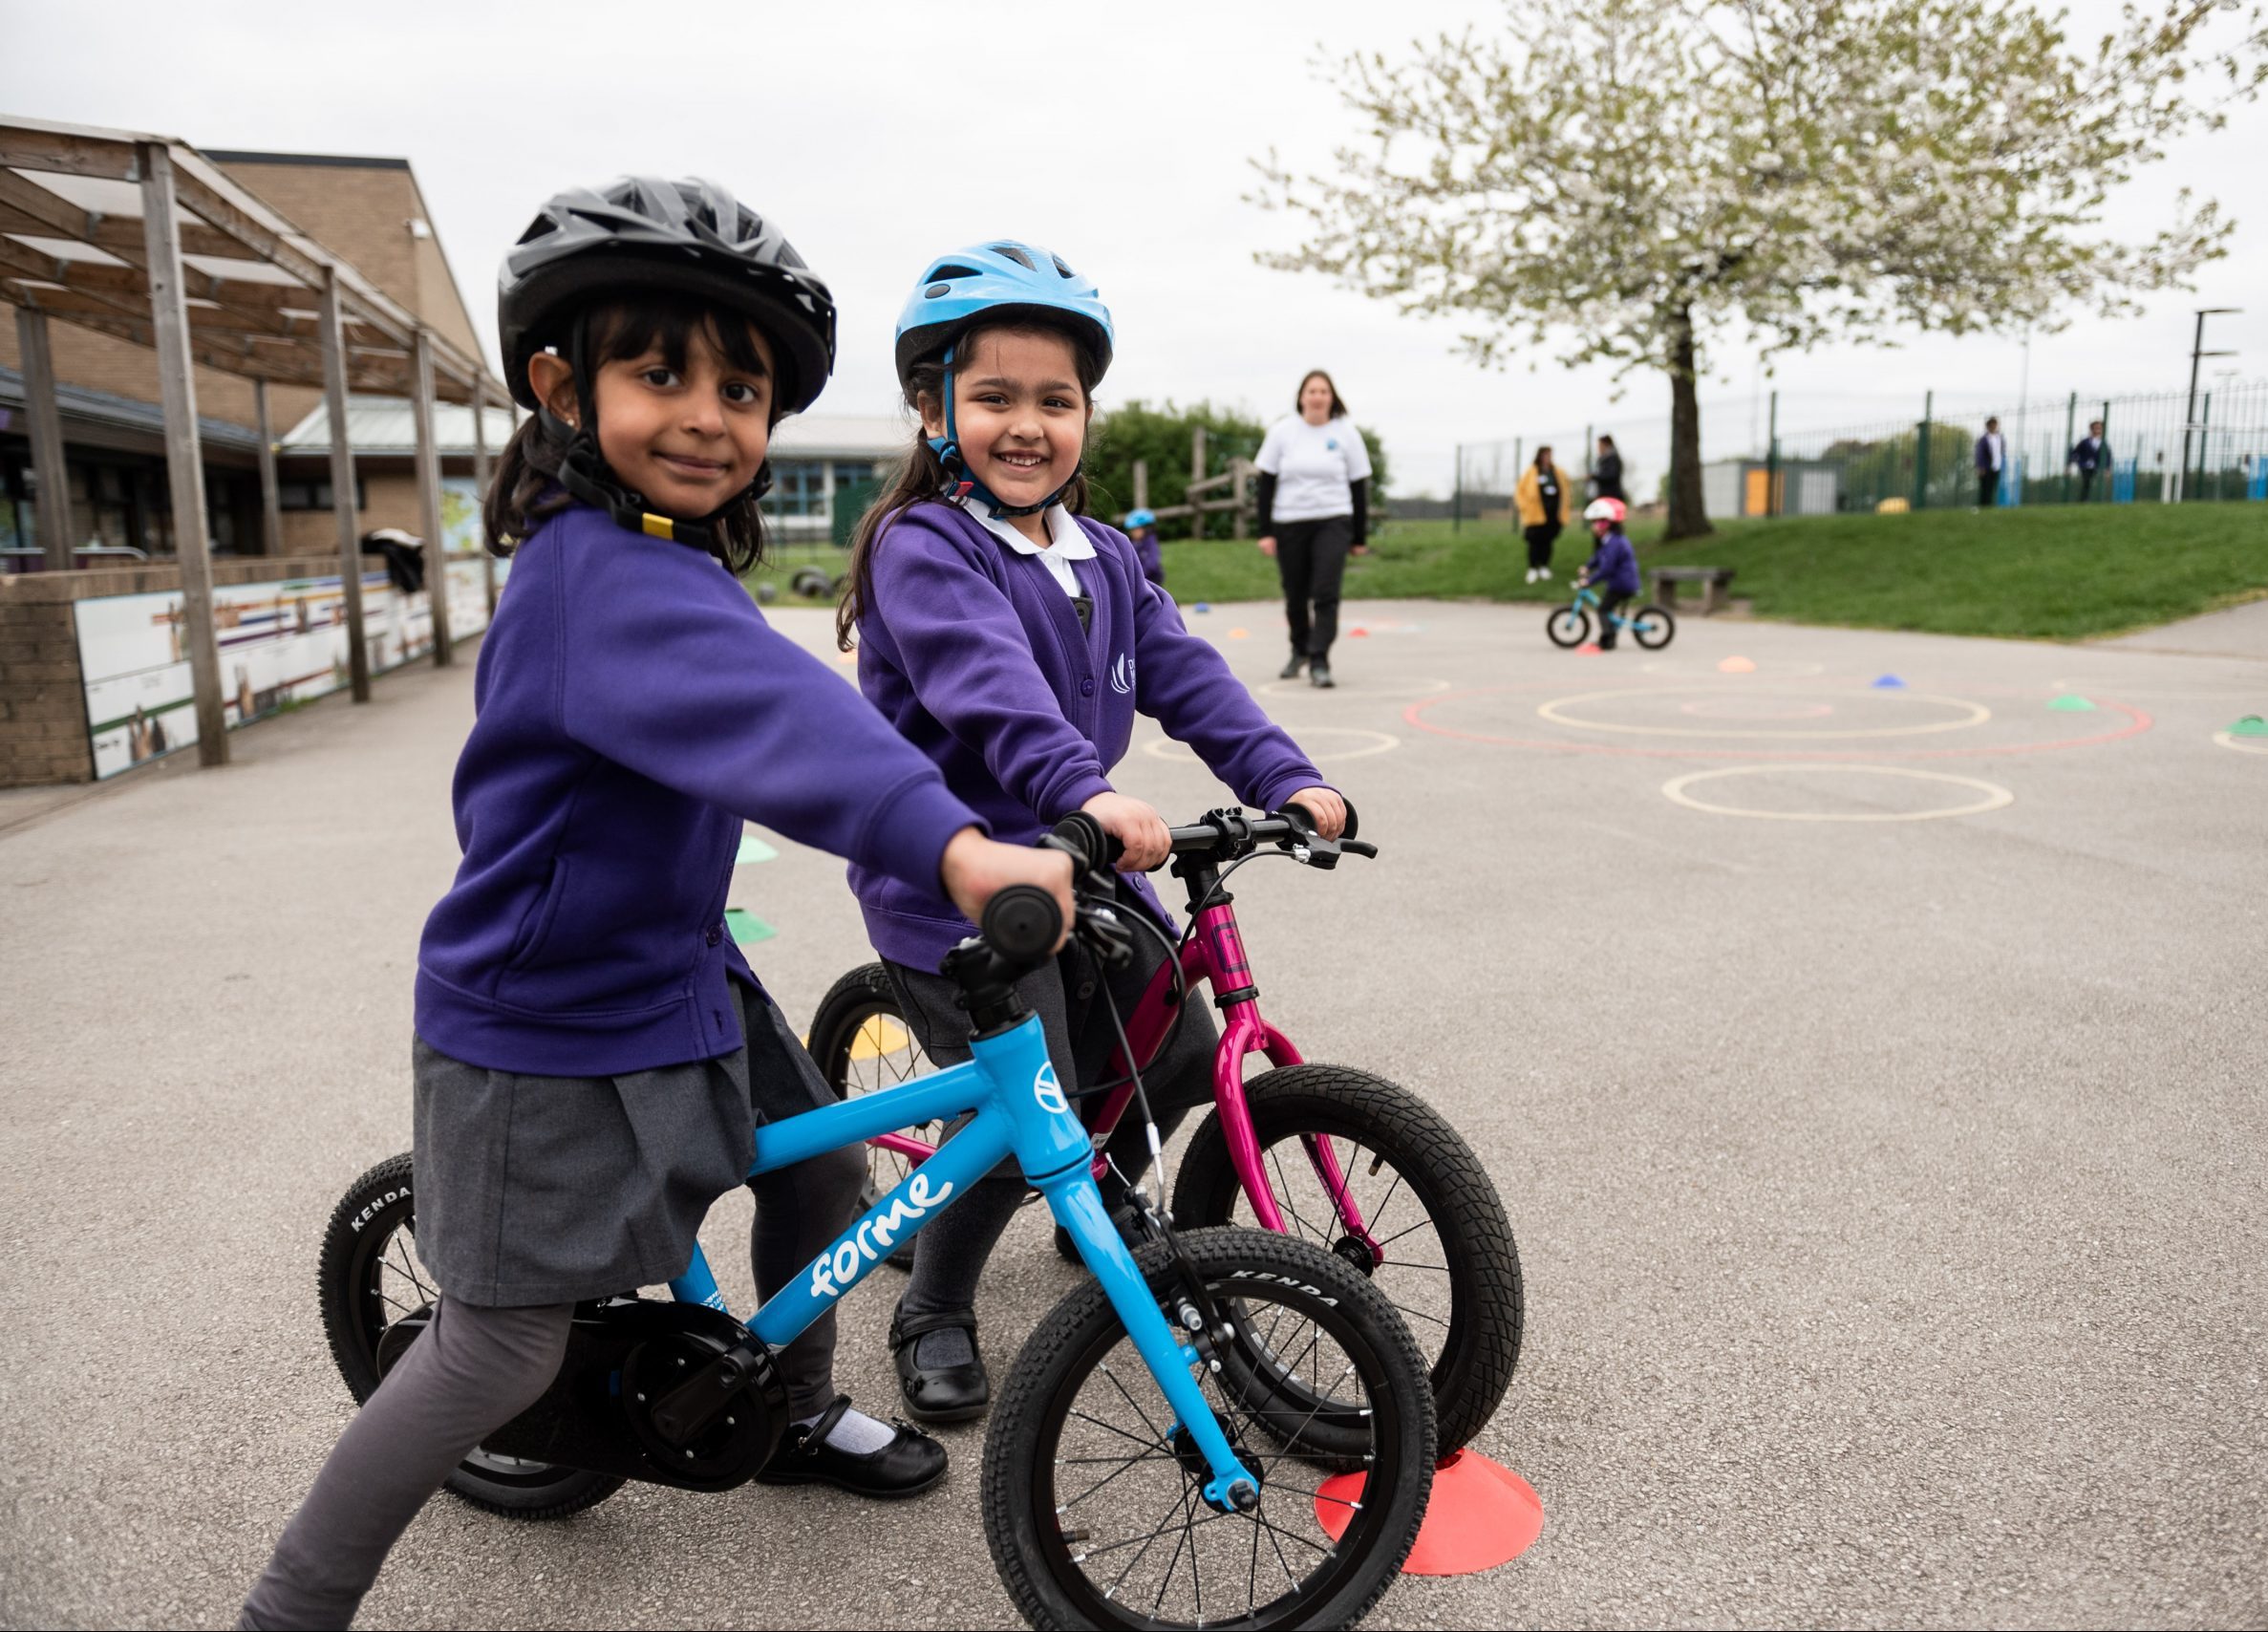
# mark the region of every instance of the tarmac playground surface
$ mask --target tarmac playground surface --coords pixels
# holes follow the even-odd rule
[[[2077,648],[1687,619],[1668,652],[1574,655],[1547,645],[1540,610],[1399,602],[1349,606],[1336,693],[1279,682],[1281,613],[1255,605],[1190,616],[1355,801],[1383,857],[1329,873],[1254,866],[1235,885],[1266,1010],[1310,1056],[1392,1076],[1440,1105],[1485,1156],[1508,1206],[1528,1273],[1528,1342],[1505,1409],[1478,1444],[1541,1492],[1541,1539],[1496,1572],[1399,1583],[1370,1624],[2257,1625],[2268,1619],[2268,741],[2225,729],[2268,708],[2268,604],[2123,641]],[[410,977],[420,922],[454,869],[448,779],[472,707],[470,652],[453,671],[397,674],[359,711],[340,699],[236,734],[234,767],[145,775],[75,803],[0,802],[0,1621],[11,1625],[225,1625],[352,1408],[325,1350],[312,1288],[318,1233],[349,1179],[409,1143]],[[961,1626],[1010,1622],[978,1524],[979,1425],[943,1430],[955,1469],[932,1496],[885,1508],[817,1489],[700,1497],[636,1485],[572,1521],[525,1527],[439,1497],[408,1533],[362,1614],[364,1625]],[[838,862],[784,843],[779,859],[738,873],[732,899],[779,929],[751,959],[799,1025],[838,973],[868,956]],[[979,1311],[995,1377],[1074,1277],[1027,1211],[999,1249]],[[892,1407],[889,1271],[845,1303],[838,1383],[872,1410]],[[1184,821],[1229,797],[1145,724],[1118,782]],[[747,1308],[744,1193],[720,1202],[705,1238],[736,1308]],[[822,613],[776,619],[823,651]]]

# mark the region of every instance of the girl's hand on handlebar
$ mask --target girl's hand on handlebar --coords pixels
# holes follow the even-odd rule
[[[1341,835],[1346,824],[1346,805],[1341,796],[1334,790],[1322,785],[1300,790],[1290,796],[1287,804],[1298,804],[1312,818],[1320,836],[1327,839],[1337,839]]]
[[[1063,928],[1053,951],[1059,951],[1067,938],[1077,912],[1072,893],[1073,859],[1062,851],[995,843],[972,827],[959,830],[947,844],[940,862],[940,879],[954,905],[973,922],[981,922],[985,906],[995,893],[1011,885],[1027,884],[1045,890],[1056,901]]]
[[[1276,555],[1277,544],[1276,538],[1273,535],[1268,535],[1257,540],[1257,547],[1262,554],[1273,558]]]
[[[1147,871],[1163,864],[1172,851],[1169,827],[1152,806],[1135,798],[1116,792],[1105,792],[1092,797],[1080,808],[1095,818],[1108,835],[1118,840],[1124,851],[1116,864],[1121,872]]]

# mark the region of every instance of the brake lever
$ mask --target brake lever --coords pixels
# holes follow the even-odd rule
[[[1133,961],[1136,949],[1133,932],[1120,917],[1114,906],[1099,904],[1081,904],[1077,913],[1075,934],[1107,967],[1122,968]]]

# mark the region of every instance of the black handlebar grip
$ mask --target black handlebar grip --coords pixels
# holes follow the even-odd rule
[[[1099,821],[1085,811],[1075,811],[1059,821],[1052,829],[1052,837],[1082,862],[1082,871],[1102,871],[1114,865],[1123,853],[1123,844],[1104,830]]]
[[[1351,800],[1347,800],[1342,793],[1341,798],[1345,810],[1345,822],[1340,838],[1342,842],[1355,839],[1359,831],[1359,819],[1357,810]]]
[[[1020,884],[1007,887],[994,895],[985,906],[981,929],[983,937],[997,953],[1016,962],[1035,965],[1052,952],[1062,932],[1062,916],[1052,894],[1036,885]]]

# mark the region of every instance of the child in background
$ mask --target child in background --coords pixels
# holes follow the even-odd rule
[[[1615,649],[1619,630],[1613,620],[1615,613],[1640,591],[1640,581],[1634,548],[1622,529],[1627,508],[1620,499],[1599,497],[1589,505],[1583,513],[1597,542],[1594,553],[1576,579],[1577,588],[1602,583],[1606,586],[1601,599],[1599,647],[1603,651]]]
[[[1154,512],[1145,508],[1129,512],[1124,519],[1124,529],[1141,564],[1144,574],[1147,581],[1163,589],[1166,584]]]
[[[864,1162],[844,1150],[748,1181],[755,1126],[833,1103],[833,1096],[720,922],[745,820],[846,855],[917,900],[973,914],[1009,882],[1039,883],[1070,912],[1068,858],[994,843],[931,763],[821,663],[767,626],[736,576],[760,557],[769,435],[781,415],[808,407],[832,368],[832,298],[777,230],[715,183],[631,178],[554,197],[507,256],[498,294],[501,339],[513,396],[533,413],[506,447],[484,514],[491,549],[514,557],[513,582],[479,652],[475,719],[453,783],[461,866],[426,925],[417,960],[414,1053],[417,1253],[442,1294],[431,1320],[346,1429],[243,1609],[243,1626],[347,1626],[396,1538],[462,1458],[543,1394],[560,1366],[576,1303],[660,1282],[684,1271],[710,1203],[745,1181],[758,1192],[751,1257],[764,1295],[795,1275],[853,1218]],[[857,1412],[833,1390],[831,1314],[778,1354],[793,1421],[762,1480],[830,1483],[867,1495],[909,1495],[943,1476],[937,1442]]]
[[[1108,774],[1127,751],[1137,711],[1156,719],[1252,806],[1269,811],[1296,801],[1327,837],[1343,830],[1346,807],[1294,741],[1267,719],[1211,645],[1188,633],[1171,599],[1145,578],[1124,535],[1080,515],[1088,497],[1081,467],[1096,387],[1112,358],[1113,325],[1094,285],[1038,246],[997,241],[941,256],[927,268],[898,323],[896,356],[904,398],[923,422],[895,483],[860,523],[837,633],[847,648],[856,630],[860,688],[943,771],[946,784],[1009,841],[1033,839],[1072,811],[1085,810],[1123,844],[1122,913],[1145,915],[1160,934],[1132,933],[1132,963],[1105,970],[1076,943],[1016,987],[1044,1026],[1054,1068],[1064,1084],[1100,1081],[1116,1038],[1101,989],[1127,1012],[1168,955],[1172,924],[1142,872],[1167,858],[1168,827],[1153,807],[1114,788]],[[1008,1164],[926,1230],[889,1337],[907,1407],[923,1421],[963,1421],[987,1409],[990,1386],[975,1342],[974,1296],[984,1264],[1026,1190]],[[862,863],[850,878],[909,1023],[931,1059],[946,1064],[969,1058],[970,1019],[936,965],[972,926],[940,901]],[[1162,1132],[1180,1109],[1209,1100],[1216,1030],[1203,1004],[1191,1001],[1163,1057],[1142,1063]],[[1113,1137],[1103,1201],[1115,1209],[1149,1160],[1140,1117],[1126,1117]]]

